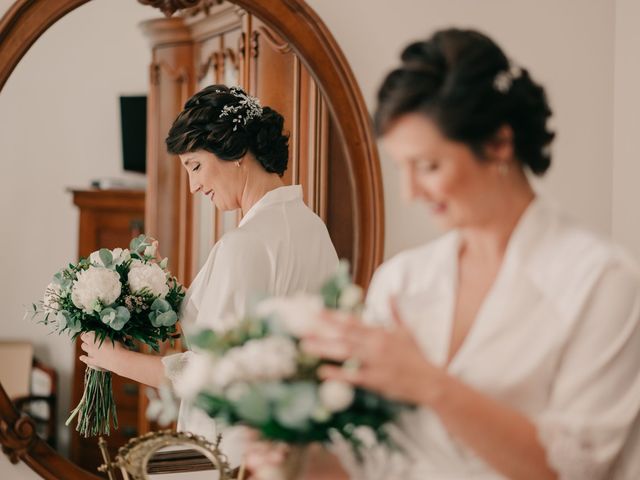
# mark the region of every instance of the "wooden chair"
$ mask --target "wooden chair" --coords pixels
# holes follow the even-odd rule
[[[30,416],[35,422],[38,435],[54,448],[56,448],[57,428],[57,374],[54,369],[44,364],[34,357],[32,344],[26,341],[0,342],[0,380],[18,410]]]

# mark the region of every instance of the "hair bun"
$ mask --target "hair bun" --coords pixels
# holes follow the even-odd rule
[[[243,157],[249,150],[267,172],[282,175],[287,168],[288,160],[288,136],[283,134],[284,117],[270,107],[261,107],[258,101],[238,87],[228,87],[224,85],[211,85],[192,96],[186,103],[184,109],[178,116],[170,130],[166,140],[168,151],[175,154],[204,150],[212,153],[222,160],[233,161]]]
[[[256,158],[268,172],[282,175],[286,170],[288,162],[288,135],[283,134],[284,121],[284,117],[276,111],[269,107],[263,107],[262,116],[253,120],[247,125],[250,141],[249,148]]]

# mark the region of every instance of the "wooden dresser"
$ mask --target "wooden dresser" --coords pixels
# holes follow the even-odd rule
[[[74,204],[79,208],[79,234],[78,253],[79,257],[86,257],[92,252],[101,248],[127,248],[131,239],[144,231],[143,223],[145,208],[145,192],[130,190],[104,190],[88,189],[86,190],[71,190]],[[117,449],[133,437],[137,436],[140,429],[140,403],[139,386],[136,382],[114,375],[112,381],[118,416],[119,427],[107,440],[112,457],[117,453]],[[97,474],[97,468],[102,462],[96,437],[83,438],[75,430],[75,420],[71,429],[70,459],[79,466]],[[76,351],[72,387],[72,409],[82,397],[85,365],[77,359],[82,354],[79,340],[75,347]]]

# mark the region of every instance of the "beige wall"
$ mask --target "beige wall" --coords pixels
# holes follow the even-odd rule
[[[636,0],[617,0],[616,6],[614,115],[613,188],[612,232],[616,240],[640,258],[640,176],[640,58],[637,53],[640,46],[640,30],[637,25],[640,18],[640,3]]]

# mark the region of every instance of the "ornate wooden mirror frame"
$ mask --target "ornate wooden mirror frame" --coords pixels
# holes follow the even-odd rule
[[[229,0],[258,17],[289,42],[295,52],[311,73],[325,98],[345,143],[353,183],[355,207],[354,216],[357,252],[354,264],[355,280],[366,287],[375,268],[381,262],[383,251],[384,221],[382,183],[377,151],[370,127],[369,118],[363,98],[350,67],[332,35],[314,11],[302,0]],[[95,479],[100,478],[80,468],[60,455],[36,435],[34,423],[27,417],[21,417],[0,384],[0,441],[3,450],[14,464],[21,460],[45,479]],[[39,37],[53,24],[68,13],[91,0],[17,0],[0,21],[0,91],[20,60]],[[168,16],[180,9],[196,6],[200,0],[139,0],[140,2],[160,9]]]

